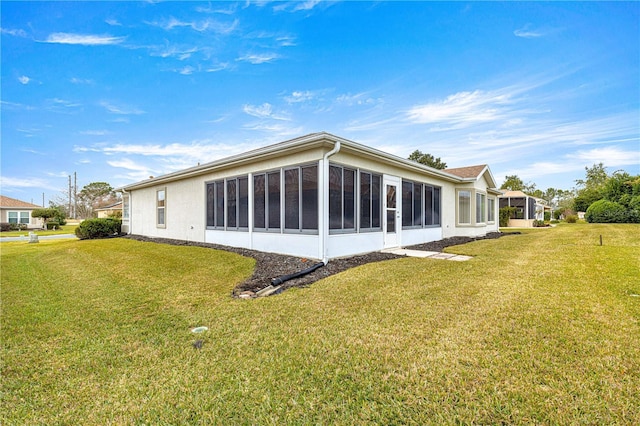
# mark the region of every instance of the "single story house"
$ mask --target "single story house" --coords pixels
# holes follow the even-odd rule
[[[31,213],[34,209],[38,209],[43,207],[31,203],[8,197],[0,195],[0,222],[4,223],[21,224],[30,229],[43,228],[43,220],[40,218],[35,218],[31,217]]]
[[[96,213],[98,218],[106,218],[111,217],[118,212],[122,212],[122,201],[119,201],[119,202],[102,207],[94,210]]]
[[[508,207],[516,208],[509,220],[508,227],[533,227],[534,220],[544,221],[544,213],[552,210],[545,200],[530,196],[521,191],[503,191],[499,198],[499,208]]]
[[[131,234],[211,243],[324,260],[433,241],[455,236],[475,237],[498,231],[497,211],[499,191],[487,165],[455,169],[439,170],[324,132],[311,134],[184,170],[153,178],[119,188],[123,198],[123,231]]]

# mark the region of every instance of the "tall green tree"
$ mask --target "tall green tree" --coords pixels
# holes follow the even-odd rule
[[[499,189],[514,191],[521,191],[527,194],[539,197],[543,193],[538,193],[536,188],[536,184],[531,182],[525,183],[523,181],[519,176],[515,175],[510,175],[505,177],[505,180]]]
[[[116,203],[119,199],[112,186],[106,182],[93,182],[84,186],[78,194],[77,201],[77,213],[80,218],[89,218],[95,216],[95,209]]]
[[[410,160],[415,161],[424,165],[438,169],[442,170],[446,168],[447,164],[442,161],[440,157],[435,157],[432,155],[427,153],[423,153],[419,150],[415,150],[408,158]]]
[[[604,198],[604,187],[609,177],[602,162],[598,164],[595,164],[591,167],[585,167],[585,179],[580,179],[575,181],[577,186],[576,196],[574,201],[573,210],[580,212],[586,212],[586,211],[590,205],[599,200]]]

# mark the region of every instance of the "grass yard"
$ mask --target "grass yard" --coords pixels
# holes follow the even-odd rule
[[[28,236],[30,232],[32,232],[40,236],[52,235],[71,234],[75,234],[75,229],[79,226],[76,224],[70,224],[59,227],[57,230],[47,230],[37,229],[33,230],[11,231],[0,232],[0,237],[7,237]]]
[[[365,265],[315,283],[309,288],[289,290],[277,296],[252,300],[231,299],[232,288],[251,274],[254,260],[210,249],[162,245],[122,239],[1,244],[2,424],[348,424],[640,424],[640,226],[575,224],[456,246],[447,251],[475,256],[468,262],[407,258]],[[209,331],[195,336],[189,329],[203,324]],[[192,347],[196,338],[205,341],[201,349]]]

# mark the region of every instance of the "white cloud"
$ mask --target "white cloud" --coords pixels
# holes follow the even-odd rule
[[[0,31],[2,34],[6,34],[25,38],[29,36],[27,34],[24,30],[20,29],[11,29],[1,28]]]
[[[146,112],[135,107],[123,106],[118,106],[108,102],[104,101],[99,104],[103,107],[109,112],[114,114],[125,115],[138,115],[143,114]]]
[[[19,188],[41,188],[51,190],[59,190],[59,187],[53,185],[48,181],[40,178],[26,177],[13,177],[1,176],[0,180],[2,183],[2,188],[3,190]]]
[[[348,93],[339,95],[336,99],[337,103],[346,105],[350,106],[359,105],[375,105],[383,103],[383,100],[380,98],[375,98],[370,96],[368,92],[363,92],[355,94]]]
[[[262,53],[258,54],[246,54],[237,58],[236,61],[244,62],[248,62],[252,64],[259,64],[268,63],[280,58],[281,56],[276,53]]]
[[[23,76],[25,75],[18,77],[19,82],[24,85],[26,85],[32,80],[27,76]]]
[[[466,126],[480,122],[496,121],[504,118],[503,108],[512,102],[511,95],[495,91],[486,92],[479,90],[471,92],[460,92],[449,96],[445,99],[411,107],[406,113],[406,118],[411,122],[416,124],[435,123],[444,123],[457,126]]]
[[[589,150],[580,150],[567,156],[573,158],[582,162],[582,163],[595,164],[602,162],[608,167],[625,166],[627,165],[640,164],[640,151],[630,151],[622,149],[616,146],[608,146],[606,147],[596,148]]]
[[[89,85],[94,84],[94,81],[90,79],[82,79],[80,78],[72,77],[69,81],[74,84],[82,84]]]
[[[169,31],[175,28],[187,27],[199,32],[211,31],[212,32],[223,35],[227,35],[233,33],[239,25],[239,21],[237,18],[231,22],[222,22],[212,19],[206,19],[198,21],[182,21],[173,17],[171,17],[161,22],[149,22],[150,25],[157,26],[165,30]]]
[[[256,106],[252,105],[243,105],[243,111],[247,114],[256,117],[261,118],[278,120],[285,121],[289,121],[290,119],[288,116],[281,112],[275,112],[272,105],[269,103],[264,103],[261,105]]]
[[[111,132],[107,130],[87,130],[85,131],[80,131],[80,134],[84,135],[95,136],[103,136],[111,134]]]
[[[49,35],[45,42],[50,43],[68,44],[77,45],[93,46],[96,45],[113,45],[122,43],[127,37],[116,37],[108,35],[90,35],[66,33],[54,33]]]
[[[106,19],[105,22],[106,23],[109,25],[114,26],[122,26],[122,24],[117,20],[112,18],[110,19]]]

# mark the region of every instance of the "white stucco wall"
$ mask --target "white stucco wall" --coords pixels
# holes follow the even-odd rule
[[[331,146],[325,146],[274,157],[264,160],[243,160],[240,164],[222,167],[210,173],[130,191],[130,217],[128,229],[130,233],[155,237],[204,242],[286,254],[313,259],[334,258],[380,250],[384,248],[384,235],[382,231],[336,234],[332,233],[326,236],[326,247],[321,247],[324,240],[321,227],[316,234],[295,234],[284,232],[252,232],[252,214],[249,215],[249,229],[245,231],[227,231],[206,229],[206,184],[216,180],[265,172],[289,166],[317,163],[320,171],[324,153],[328,152]],[[358,155],[343,150],[330,158],[331,163],[384,175],[394,176],[441,188],[441,223],[439,227],[401,230],[401,223],[398,224],[399,242],[403,247],[455,236],[482,236],[489,232],[498,230],[498,214],[497,197],[486,192],[487,181],[483,177],[474,182],[456,183],[393,164],[385,159]],[[495,199],[495,222],[485,224],[457,225],[457,191],[460,187],[482,192]],[[156,226],[156,192],[161,189],[166,191],[165,227]],[[324,210],[322,204],[323,190],[319,188],[319,223],[322,227]],[[475,223],[475,196],[471,198],[471,216]],[[399,198],[398,205],[401,211],[402,203]],[[252,212],[252,200],[248,209]]]

